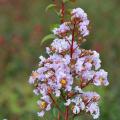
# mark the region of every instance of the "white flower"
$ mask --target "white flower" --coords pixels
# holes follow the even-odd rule
[[[60,90],[56,90],[55,92],[55,96],[58,97],[59,97],[61,93]]]
[[[82,20],[86,20],[87,19],[87,15],[84,11],[84,10],[80,8],[75,8],[77,9],[73,9],[71,13],[73,18],[81,18]]]
[[[44,111],[40,111],[42,112],[37,112],[37,113],[39,117],[43,117],[45,113]]]
[[[85,69],[87,70],[91,70],[93,65],[91,65],[93,64],[89,62],[85,62],[84,65]]]
[[[97,72],[96,71],[95,76],[93,81],[94,85],[98,86],[103,85],[107,86],[108,84],[109,86],[108,78],[107,80],[108,73],[106,72],[102,69],[99,69],[101,70]]]
[[[81,102],[80,106],[81,110],[84,110],[85,109],[85,105],[84,102]]]
[[[46,60],[45,57],[41,56],[39,57],[40,61],[40,65],[41,64]]]
[[[76,114],[80,113],[80,108],[78,106],[74,106],[73,111],[74,114]]]
[[[51,46],[56,50],[54,51],[60,53],[66,51],[70,49],[70,45],[69,44],[65,39],[60,39],[56,38],[52,43]]]
[[[38,96],[39,94],[39,93],[38,89],[34,89],[33,92],[34,94]]]
[[[51,109],[51,105],[49,103],[46,108],[46,111],[49,111]]]
[[[34,84],[35,81],[38,77],[38,73],[35,71],[33,71],[32,74],[29,79],[29,84]]]
[[[66,74],[66,71],[65,73],[63,69],[63,71],[59,70],[61,71],[56,71],[57,82],[58,82],[62,85],[60,86],[66,90],[64,91],[71,91],[71,88],[73,87],[71,87],[73,83],[73,76],[72,78],[71,74]]]
[[[76,105],[80,105],[82,102],[81,96],[79,95],[77,96],[73,99],[72,98],[72,103],[73,101]]]
[[[81,22],[80,24],[79,27],[80,25],[79,31],[80,29],[81,33],[83,36],[84,37],[89,35],[89,31],[86,24],[85,26],[83,22],[83,25]]]
[[[73,89],[75,89],[75,92],[82,93],[83,93],[82,89],[78,86],[77,86]]]
[[[49,47],[46,47],[46,50],[47,54],[50,54],[51,52]]]
[[[100,98],[100,95],[95,92],[85,92],[81,95],[83,100],[83,101],[87,102],[87,103],[91,101],[93,101],[98,102]]]
[[[34,84],[35,80],[31,75],[29,79],[29,84]]]
[[[60,36],[64,36],[65,33],[66,35],[66,32],[70,30],[69,26],[68,26],[64,23],[60,25],[59,28],[55,28],[53,31],[54,34]]]
[[[85,60],[85,58],[80,58],[78,59],[77,60],[77,61],[75,65],[75,68],[77,73],[81,72],[84,68],[83,64]]]
[[[89,20],[87,19],[87,15],[84,11],[84,10],[80,8],[75,8],[77,9],[73,9],[71,13],[72,15],[71,19],[73,20],[76,19],[75,21],[78,21],[79,23],[79,31],[82,33],[80,34],[84,36],[83,37],[90,35],[89,34],[88,26],[89,24]]]
[[[99,117],[100,113],[99,112],[99,108],[97,103],[93,103],[89,105],[88,104],[86,111],[86,112],[90,112],[90,114],[94,117],[92,118],[97,119]]]
[[[37,103],[41,110],[41,112],[38,112],[38,116],[43,117],[45,113],[45,111],[49,111],[51,108],[51,103],[52,103],[49,96],[46,95],[46,96],[41,97],[41,101],[40,99]]]
[[[84,71],[82,75],[82,77],[84,80],[88,80],[88,81],[92,79],[93,79],[95,72],[93,71]]]
[[[85,109],[85,105],[83,101],[82,100],[81,95],[76,95],[78,96],[74,96],[76,97],[72,99],[71,100],[70,102],[75,104],[76,108],[75,106],[75,109],[79,110],[78,114],[80,111],[80,110],[84,110]],[[76,111],[75,114],[77,114]],[[68,102],[69,102],[69,101],[68,100]],[[79,108],[80,109],[78,109],[78,108]],[[74,112],[73,111],[73,113],[74,113]]]
[[[71,60],[70,55],[65,55],[64,59],[63,57],[63,62],[68,65],[70,62],[70,58]]]
[[[64,103],[65,106],[69,106],[71,102],[71,100],[69,98],[66,103]]]
[[[93,65],[95,66],[95,70],[98,70],[101,66],[101,61],[99,57],[100,57],[99,53],[98,53],[95,51],[93,51],[93,55],[91,56],[93,61]]]

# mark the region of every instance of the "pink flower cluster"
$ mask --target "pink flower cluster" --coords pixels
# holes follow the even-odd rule
[[[70,28],[71,24],[76,24],[78,28],[78,34],[81,36],[85,37],[89,35],[88,24],[89,26],[89,21],[87,17],[87,14],[80,8],[75,8],[77,9],[73,9],[71,13],[71,23],[66,23],[66,22],[60,25],[59,28],[55,28],[53,31],[54,34],[59,36],[60,37],[65,37],[71,30],[71,26]]]
[[[33,91],[36,95],[40,95],[42,96],[38,102],[38,105],[40,109],[40,112],[38,112],[38,116],[42,117],[45,113],[45,111],[49,111],[54,103],[54,102],[53,98],[58,99],[62,97],[65,100],[61,101],[65,106],[69,106],[69,107],[73,114],[78,115],[83,111],[84,111],[92,115],[95,120],[99,117],[99,111],[98,102],[100,98],[100,96],[95,92],[88,92],[84,90],[83,89],[89,85],[102,86],[100,85],[107,86],[109,83],[107,78],[108,74],[108,73],[102,69],[100,69],[101,65],[101,62],[99,54],[95,51],[90,50],[86,50],[79,47],[79,44],[74,40],[73,42],[73,36],[71,32],[72,26],[75,25],[78,32],[80,36],[84,37],[88,35],[89,33],[88,27],[89,21],[87,18],[87,14],[80,8],[77,8],[72,10],[71,15],[71,21],[68,23],[63,23],[59,28],[55,28],[52,32],[56,35],[56,39],[54,39],[50,46],[46,48],[46,51],[49,57],[47,58],[42,57],[44,56],[40,56],[39,68],[37,70],[33,71],[31,77],[30,75],[29,83],[35,85],[35,89]],[[71,46],[72,48],[72,58],[71,55]]]
[[[84,37],[89,35],[88,24],[89,26],[89,21],[87,17],[87,14],[80,8],[75,8],[77,9],[73,9],[71,13],[72,13],[72,15],[71,20],[75,22],[78,22],[79,31],[82,33],[80,34],[84,36],[82,37]]]

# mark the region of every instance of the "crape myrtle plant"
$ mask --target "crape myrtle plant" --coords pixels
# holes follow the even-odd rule
[[[56,119],[61,120],[63,119],[66,120],[74,119],[74,117],[78,116],[82,113],[86,113],[92,115],[93,119],[97,119],[100,115],[98,103],[100,99],[100,95],[93,91],[86,91],[86,87],[90,85],[101,86],[107,86],[109,83],[107,78],[108,74],[104,69],[101,69],[101,61],[97,52],[92,50],[88,50],[81,48],[81,44],[86,41],[86,37],[90,34],[89,25],[89,20],[84,10],[80,8],[75,8],[70,10],[69,19],[65,20],[66,12],[65,6],[67,2],[75,1],[73,0],[65,0],[61,1],[53,0],[54,4],[50,4],[46,9],[54,7],[56,12],[60,17],[60,23],[57,27],[53,28],[52,33],[44,38],[43,38],[42,42],[43,42],[53,37],[53,41],[48,48],[46,46],[46,52],[48,55],[48,59],[42,56],[38,57],[40,58],[39,66],[37,70],[33,71],[29,79],[29,83],[34,85],[34,91],[33,89],[34,94],[41,97],[37,102],[40,111],[37,113],[39,117],[44,117],[45,113],[55,108],[57,109]]]

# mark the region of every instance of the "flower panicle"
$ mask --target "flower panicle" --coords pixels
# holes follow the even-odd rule
[[[89,35],[89,31],[88,27],[89,25],[89,21],[87,17],[87,14],[80,8],[76,8],[71,11],[71,18],[69,22],[65,22],[61,24],[58,28],[53,29],[53,32],[56,37],[53,41],[49,47],[46,47],[46,51],[48,55],[48,59],[42,56],[38,57],[40,58],[39,66],[37,70],[33,71],[29,79],[29,83],[34,85],[34,89],[33,91],[36,95],[40,95],[42,96],[38,102],[38,105],[40,109],[40,112],[38,112],[38,116],[43,117],[46,111],[48,111],[52,109],[53,104],[57,104],[55,102],[56,99],[64,98],[62,102],[64,103],[64,106],[68,106],[73,115],[78,115],[83,111],[84,111],[92,115],[94,119],[98,118],[100,113],[98,103],[100,99],[100,95],[95,92],[90,91],[86,91],[83,89],[89,85],[101,86],[105,86],[109,85],[108,78],[108,74],[105,70],[101,69],[101,62],[99,53],[95,51],[91,50],[87,50],[80,48],[79,39],[84,40],[85,37]],[[72,32],[76,32],[74,34],[74,38],[73,40],[73,36]],[[78,41],[74,39],[77,39],[78,37]],[[71,53],[72,52],[72,56],[71,58]],[[71,47],[72,47],[72,51],[71,51]],[[53,96],[53,98],[50,97]]]

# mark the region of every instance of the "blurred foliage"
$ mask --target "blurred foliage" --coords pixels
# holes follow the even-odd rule
[[[28,79],[30,74],[33,69],[35,69],[38,63],[40,54],[45,54],[45,46],[49,46],[49,43],[40,45],[41,40],[44,36],[50,32],[51,24],[59,24],[59,20],[56,14],[51,10],[46,13],[45,9],[48,4],[53,1],[47,0],[0,0],[0,99],[0,120],[4,119],[13,120],[53,120],[56,114],[54,108],[52,112],[46,114],[46,117],[42,119],[37,117],[36,112],[39,111],[36,104],[38,97],[34,96],[32,92],[32,87],[28,83]],[[89,17],[91,21],[91,34],[88,38],[88,41],[81,46],[88,49],[94,49],[100,52],[102,61],[102,66],[109,72],[110,86],[106,88],[97,88],[98,93],[102,96],[100,105],[101,107],[101,115],[99,120],[120,120],[120,93],[119,95],[120,87],[120,42],[119,38],[120,32],[120,0],[76,0],[76,3],[71,3],[66,7],[70,8],[79,7],[83,8],[87,12]],[[89,117],[80,115],[82,116],[74,119],[76,120],[93,119]]]

